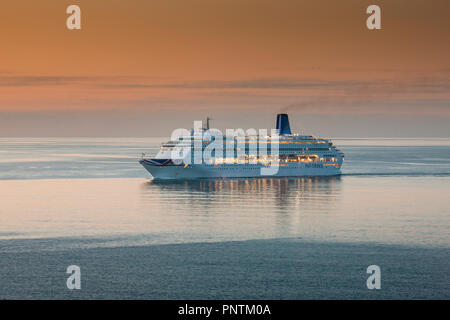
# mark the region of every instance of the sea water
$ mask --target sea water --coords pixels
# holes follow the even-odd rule
[[[337,139],[333,142],[346,154],[341,177],[293,178],[228,179],[162,182],[150,181],[148,173],[137,163],[142,154],[154,155],[165,138],[12,138],[1,138],[0,146],[0,298],[204,298],[272,298],[449,298],[450,230],[449,192],[450,188],[450,139]],[[80,264],[87,287],[75,294],[65,288],[65,268],[70,264]],[[383,288],[376,295],[365,287],[366,267],[371,264],[379,264],[385,279]],[[112,272],[116,282],[101,277]]]

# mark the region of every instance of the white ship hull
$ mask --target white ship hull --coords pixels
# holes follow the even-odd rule
[[[154,166],[142,160],[140,162],[151,175],[155,179],[161,179],[165,180],[172,179],[194,179],[217,178],[233,178],[262,177],[266,178],[275,177],[295,177],[318,176],[334,176],[342,174],[340,170],[337,166],[326,166],[322,164],[291,164],[288,166],[280,166],[277,173],[273,175],[262,175],[261,172],[262,165],[222,165],[218,166],[201,164],[197,165],[181,166]]]

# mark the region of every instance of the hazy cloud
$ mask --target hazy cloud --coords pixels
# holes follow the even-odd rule
[[[35,86],[54,86],[67,85],[82,82],[91,81],[94,79],[91,77],[84,77],[62,76],[0,76],[0,87],[12,87]]]
[[[176,88],[209,89],[286,89],[309,88],[318,88],[339,86],[369,85],[373,82],[347,81],[313,81],[290,79],[273,78],[275,79],[256,79],[240,80],[226,81],[210,80],[159,84],[145,83],[129,83],[109,84],[105,87],[118,88],[160,88],[165,89]]]
[[[0,87],[61,86],[85,85],[91,88],[95,87],[99,90],[104,89],[200,89],[258,90],[271,89],[311,90],[318,89],[324,92],[339,91],[348,95],[373,94],[387,94],[392,95],[406,93],[450,93],[450,77],[441,75],[429,76],[418,76],[400,80],[395,77],[379,78],[372,80],[340,80],[273,78],[251,79],[232,80],[228,81],[218,80],[181,81],[177,79],[170,79],[118,76],[101,77],[75,76],[12,76],[0,72]]]

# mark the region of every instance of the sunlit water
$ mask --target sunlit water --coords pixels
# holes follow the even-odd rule
[[[82,246],[103,246],[259,239],[294,237],[323,241],[370,242],[432,246],[450,246],[450,226],[448,196],[450,184],[450,139],[378,140],[339,140],[335,142],[345,153],[343,176],[328,178],[202,180],[197,181],[151,182],[146,172],[137,162],[142,152],[154,154],[158,149],[161,138],[136,139],[4,139],[0,140],[0,239],[78,237]],[[83,238],[95,239],[87,243],[83,242]]]

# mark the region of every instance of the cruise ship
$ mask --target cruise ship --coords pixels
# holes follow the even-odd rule
[[[176,137],[167,142],[162,144],[158,154],[152,158],[142,157],[139,162],[150,174],[153,179],[183,179],[231,178],[278,177],[332,176],[341,175],[341,167],[343,163],[344,155],[330,140],[318,138],[308,135],[292,134],[290,127],[288,114],[277,114],[276,127],[270,135],[252,134],[242,134],[218,136],[216,131],[209,128],[210,119],[207,117],[206,126],[196,130],[192,129],[185,134]]]

